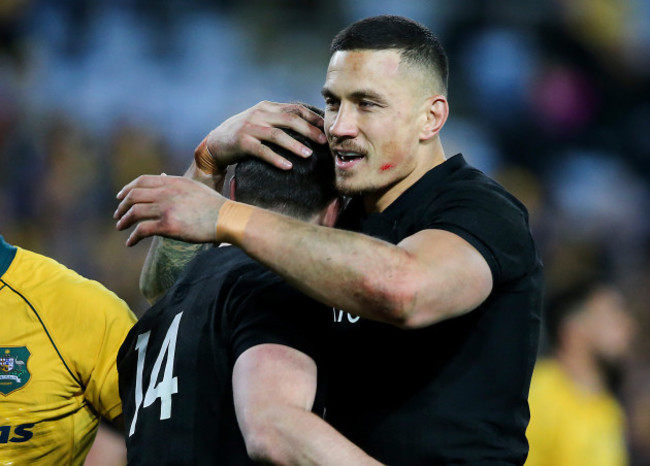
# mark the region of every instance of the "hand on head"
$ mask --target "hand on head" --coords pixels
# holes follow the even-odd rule
[[[326,142],[322,129],[323,125],[323,118],[301,104],[287,104],[264,101],[230,118],[209,133],[195,151],[195,159],[198,167],[208,174],[239,161],[243,157],[253,155],[281,169],[290,169],[292,164],[271,149],[263,142],[273,143],[294,153],[306,157],[311,155],[311,150],[288,135],[280,128],[289,128],[319,143]]]
[[[144,238],[155,235],[173,238],[188,242],[210,242],[215,240],[215,227],[219,211],[226,199],[217,192],[198,182],[185,177],[142,175],[128,184],[118,193],[117,198],[121,201],[114,215],[118,230],[123,230],[135,225],[135,228],[125,243],[131,247]]]

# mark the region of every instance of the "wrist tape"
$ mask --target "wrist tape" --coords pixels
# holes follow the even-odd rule
[[[197,168],[203,172],[210,175],[225,174],[226,170],[226,167],[221,167],[216,163],[215,159],[210,152],[207,146],[207,137],[203,139],[203,140],[195,150],[194,158]]]
[[[215,227],[215,238],[216,242],[226,242],[237,245],[241,244],[246,226],[255,208],[247,204],[243,204],[228,200],[221,207]]]

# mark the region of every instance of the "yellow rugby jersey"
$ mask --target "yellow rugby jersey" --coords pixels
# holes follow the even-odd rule
[[[89,280],[49,258],[9,244],[0,236],[0,364],[0,464],[39,465],[73,465],[82,464],[94,440],[100,416],[113,420],[121,414],[116,365],[116,356],[120,346],[136,319],[124,301],[95,281]]]
[[[542,360],[537,364],[532,379],[529,399],[531,414],[531,420],[526,434],[530,444],[530,452],[525,466],[623,466],[628,464],[624,435],[624,413],[618,402],[608,393],[586,393],[570,379],[555,360]]]

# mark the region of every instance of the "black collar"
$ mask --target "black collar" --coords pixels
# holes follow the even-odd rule
[[[364,209],[362,199],[358,198],[353,199],[348,209],[356,218],[368,218],[377,216],[381,216],[385,219],[396,219],[406,210],[411,210],[421,199],[426,198],[433,188],[440,185],[444,179],[461,168],[468,166],[468,165],[462,154],[459,153],[449,158],[441,164],[434,167],[426,173],[395,200],[382,212],[367,214]]]

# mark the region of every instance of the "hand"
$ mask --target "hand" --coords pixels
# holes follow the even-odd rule
[[[289,128],[319,143],[326,143],[326,138],[322,131],[323,123],[323,118],[300,104],[287,104],[264,101],[228,119],[215,129],[211,131],[201,144],[196,149],[196,154],[207,150],[214,160],[214,167],[223,167],[236,163],[245,156],[253,155],[281,169],[291,169],[291,163],[273,151],[261,142],[268,142],[273,143],[303,157],[311,156],[311,150],[284,132],[281,128]]]
[[[142,175],[128,184],[118,193],[117,198],[121,201],[113,217],[118,220],[116,229],[123,230],[137,224],[127,240],[127,246],[133,246],[146,237],[157,235],[195,243],[213,242],[215,238],[215,228],[219,211],[226,199],[217,192],[198,182],[185,177]]]

